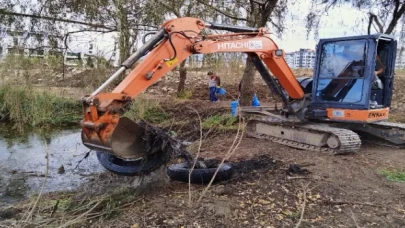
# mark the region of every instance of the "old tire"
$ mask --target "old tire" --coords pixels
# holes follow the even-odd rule
[[[189,173],[190,169],[188,167],[187,163],[178,163],[180,164],[175,164],[168,167],[167,173],[169,177],[173,180],[189,183]],[[211,180],[213,176],[217,169],[217,165],[216,167],[212,167],[204,169],[194,169],[190,177],[190,183],[201,184],[208,184]],[[216,175],[213,184],[221,181],[225,181],[231,179],[233,172],[233,167],[229,164],[223,163],[218,171]]]
[[[111,154],[103,152],[97,152],[97,157],[100,163],[103,167],[109,171],[118,175],[127,176],[135,176],[146,175],[156,170],[161,166],[167,163],[167,158],[160,153],[153,154],[146,158],[132,161],[127,161],[120,158]]]

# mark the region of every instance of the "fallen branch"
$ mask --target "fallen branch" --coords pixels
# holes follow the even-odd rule
[[[295,177],[287,176],[286,179],[289,180],[304,179],[311,179],[311,177]]]
[[[360,227],[357,222],[353,211],[354,210],[350,209],[351,215],[351,217],[355,224],[356,228],[360,228]]]
[[[62,226],[58,226],[61,228],[71,226],[77,223],[79,223],[83,220],[80,220],[87,215],[92,211],[100,204],[103,202],[101,201],[100,201],[96,204],[90,209],[84,213],[80,215],[74,219],[69,221],[63,225]]]
[[[93,150],[88,150],[90,151],[86,152],[85,156],[78,162],[75,168],[76,169],[77,169],[79,165],[80,165],[83,160],[87,159],[90,154],[90,152]]]
[[[195,160],[194,161],[193,165],[189,172],[189,184],[188,182],[189,188],[189,206],[191,209],[192,204],[191,193],[191,174],[193,171],[198,160],[201,149],[203,139],[203,135],[202,122],[200,114],[199,115],[198,111],[191,107],[188,107],[191,109],[195,111],[198,116],[199,120],[200,128],[200,137],[199,144]]]
[[[303,196],[304,202],[303,200],[302,206],[301,215],[299,220],[295,227],[296,228],[297,228],[301,225],[304,215],[306,206],[307,198],[306,200],[307,189],[310,183],[309,183],[305,186],[303,186]]]
[[[324,204],[339,205],[355,205],[368,206],[375,207],[388,208],[388,207],[381,205],[369,203],[354,202],[344,201],[337,201],[326,200],[322,201]]]
[[[245,119],[240,116],[239,117],[239,124],[237,134],[230,148],[227,153],[223,158],[221,162],[218,166],[214,174],[206,188],[204,189],[197,202],[198,203],[200,203],[203,197],[206,193],[212,184],[220,168],[226,159],[229,159],[234,153],[238,147],[242,140],[244,130],[242,130],[242,132],[238,142],[236,146],[234,147],[235,144],[237,140],[242,127],[242,123],[244,123],[244,121],[240,121]]]

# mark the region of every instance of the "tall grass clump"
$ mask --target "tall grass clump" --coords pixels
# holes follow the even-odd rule
[[[234,116],[232,116],[228,114],[223,114],[225,115],[214,115],[209,117],[202,122],[202,125],[203,129],[214,129],[222,131],[233,130],[237,129],[238,118]]]
[[[132,103],[130,109],[123,115],[125,116],[136,121],[141,120],[145,120],[152,123],[161,123],[168,119],[169,116],[160,105],[158,101],[150,99],[148,99],[141,95],[136,98]]]
[[[72,99],[60,97],[46,91],[40,92],[35,90],[29,86],[14,85],[8,84],[0,85],[0,113],[1,119],[11,122],[20,132],[28,127],[32,127],[56,125],[64,125],[72,123],[77,123],[82,117],[82,108],[80,103]]]

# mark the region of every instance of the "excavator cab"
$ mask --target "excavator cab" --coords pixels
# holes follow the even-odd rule
[[[316,65],[314,69],[314,74],[312,88],[312,101],[313,117],[318,118],[326,118],[338,121],[361,122],[371,122],[388,119],[388,112],[391,104],[397,43],[394,37],[384,34],[371,35],[326,39],[322,39],[318,42]]]

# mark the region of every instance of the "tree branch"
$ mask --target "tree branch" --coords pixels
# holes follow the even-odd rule
[[[382,33],[384,32],[383,26],[378,19],[376,15],[370,12],[369,11],[370,19],[370,20],[374,20],[374,21],[378,27],[379,32]]]
[[[281,32],[284,30],[270,18],[269,17],[269,22],[279,31],[277,32]]]
[[[209,7],[219,13],[227,17],[235,20],[244,21],[249,21],[245,18],[242,18],[235,16],[229,14],[209,4],[204,2],[205,1],[199,0],[196,1],[198,2],[208,7]]]
[[[255,0],[251,0],[251,2],[255,3],[261,6],[263,6],[267,3],[269,2],[267,1],[268,2],[263,2]]]
[[[69,47],[67,43],[67,41],[70,35],[77,33],[86,32],[95,32],[99,33],[104,34],[116,31],[116,29],[108,30],[104,31],[100,31],[89,29],[83,29],[85,30],[80,30],[68,32],[64,35],[64,38],[63,38],[66,50],[68,50],[72,51]]]
[[[189,16],[187,17],[191,16],[191,12],[193,4],[189,4],[187,9],[186,16]]]
[[[107,29],[111,29],[113,28],[100,24],[95,24],[79,21],[72,20],[61,18],[52,17],[46,16],[37,15],[20,13],[14,12],[9,11],[5,9],[0,9],[0,14],[7,15],[11,16],[24,17],[39,19],[53,21],[65,22],[67,23],[78,24],[88,26],[95,28],[102,28]]]
[[[388,27],[385,32],[386,34],[390,34],[392,33],[394,29],[397,24],[398,20],[404,15],[405,11],[405,3],[402,3],[401,7],[399,7],[399,0],[396,0],[396,2],[395,9],[393,13],[393,17]]]
[[[181,16],[179,12],[174,8],[164,2],[160,0],[158,0],[159,3],[163,5],[163,6],[169,10],[178,18],[182,17]]]
[[[372,15],[369,15],[368,29],[367,30],[369,36],[371,33],[371,27],[373,20],[373,19]]]

